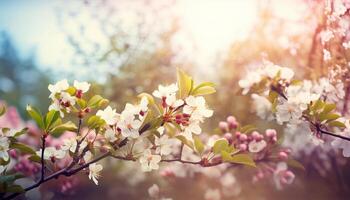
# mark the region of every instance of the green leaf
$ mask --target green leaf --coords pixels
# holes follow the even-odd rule
[[[320,114],[319,119],[321,122],[325,120],[327,120],[327,122],[335,120],[341,117],[339,116],[341,115],[334,113],[330,113],[326,114]]]
[[[27,133],[28,129],[29,128],[23,128],[23,129],[19,131],[14,134],[14,137],[18,137],[26,133]]]
[[[77,130],[77,127],[73,122],[69,121],[68,122],[61,124],[55,127],[53,127],[53,128],[50,133],[52,133],[50,134],[56,137],[60,136],[63,132],[68,131],[73,131]]]
[[[332,111],[336,108],[336,104],[326,104],[324,107],[323,112],[322,110],[322,114],[326,114],[331,112]]]
[[[232,163],[236,163],[245,165],[253,167],[256,167],[256,165],[254,161],[250,155],[248,154],[239,154],[232,156],[228,152],[222,151],[221,154],[223,161]]]
[[[278,94],[278,93],[272,90],[269,91],[268,100],[272,103],[274,103],[277,99],[279,95]]]
[[[179,135],[175,137],[175,138],[179,139],[182,143],[189,147],[193,150],[194,148],[193,142],[186,139],[187,138],[182,135]]]
[[[96,95],[94,96],[88,101],[87,106],[91,108],[95,108],[99,106],[100,102],[101,102],[105,99],[103,97],[99,95]]]
[[[195,148],[199,154],[202,154],[204,150],[204,145],[198,136],[194,136],[193,138],[194,140],[194,144]]]
[[[10,146],[11,149],[18,149],[20,152],[30,154],[35,154],[35,151],[30,147],[22,143],[14,142],[16,143],[11,143]]]
[[[45,129],[48,130],[51,128],[52,124],[56,122],[56,121],[59,117],[60,115],[59,111],[52,110],[48,112],[45,118]]]
[[[104,125],[106,122],[98,116],[94,116],[96,115],[92,116],[88,119],[87,124],[90,129],[95,129]]]
[[[46,128],[44,126],[44,123],[42,115],[36,108],[32,107],[29,105],[28,104],[26,109],[31,118],[35,121],[40,128],[42,129]]]
[[[316,112],[324,107],[325,103],[321,100],[317,100],[316,103],[315,101],[311,108],[311,111]]]
[[[179,98],[183,98],[187,97],[190,93],[192,89],[193,85],[193,81],[191,77],[186,74],[185,72],[180,69],[177,69],[177,81],[179,89]]]
[[[206,82],[202,83],[197,86],[192,90],[191,94],[195,96],[201,95],[205,95],[212,94],[216,92],[215,87],[214,89],[215,84],[211,82]]]
[[[213,146],[213,150],[214,154],[218,154],[222,152],[223,151],[230,153],[235,149],[231,146],[229,146],[229,144],[227,140],[225,139],[220,139],[216,141]]]
[[[77,101],[77,103],[81,109],[82,109],[86,108],[87,104],[87,103],[84,99],[78,98]]]
[[[153,97],[154,96],[149,95],[151,94],[146,93],[142,93],[138,95],[138,98],[143,99],[141,98],[146,97],[148,101],[149,104],[151,105],[155,105],[155,101]]]
[[[0,117],[6,113],[6,107],[5,106],[1,106],[0,109]]]
[[[327,124],[334,127],[344,128],[347,126],[343,123],[339,121],[332,121]]]
[[[34,162],[41,163],[41,159],[38,155],[34,154],[35,155],[31,155],[28,159]]]
[[[287,165],[288,165],[294,168],[300,169],[304,171],[305,171],[305,169],[303,165],[298,161],[293,159],[288,159],[287,161]]]

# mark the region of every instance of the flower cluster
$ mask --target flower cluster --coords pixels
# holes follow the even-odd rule
[[[315,144],[320,144],[324,142],[322,135],[330,135],[336,137],[340,137],[339,139],[344,140],[341,135],[346,135],[346,125],[336,105],[340,103],[344,96],[344,88],[342,82],[333,78],[337,74],[332,72],[329,78],[323,77],[316,81],[305,80],[303,81],[298,81],[294,79],[290,79],[287,84],[280,84],[286,82],[284,78],[280,77],[281,70],[273,77],[266,75],[248,88],[244,87],[242,88],[249,91],[252,87],[253,92],[252,97],[256,106],[258,116],[270,119],[274,117],[279,124],[287,123],[288,131],[295,130],[295,134],[299,134],[302,129],[302,132],[315,136],[308,138]],[[337,133],[329,133],[330,129]],[[339,148],[344,148],[344,145],[340,145]],[[348,141],[342,141],[342,143],[348,143]],[[333,143],[337,145],[338,140]]]

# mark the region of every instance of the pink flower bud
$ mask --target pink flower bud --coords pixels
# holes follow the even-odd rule
[[[223,121],[222,121],[220,122],[219,123],[219,128],[224,132],[228,131],[228,123]]]
[[[229,143],[230,145],[233,141],[233,137],[232,134],[228,132],[229,133],[225,133],[224,136],[224,137]]]
[[[239,138],[241,134],[241,132],[237,131],[236,130],[235,135],[238,139]]]
[[[234,129],[237,128],[238,124],[238,122],[237,122],[235,117],[231,116],[228,116],[227,118],[227,122],[229,126],[230,129]]]
[[[239,148],[241,151],[246,151],[247,149],[247,144],[241,144],[240,143]]]
[[[240,134],[239,139],[241,141],[246,141],[248,138],[246,134]]]
[[[269,138],[271,139],[272,138],[277,136],[277,134],[276,130],[272,129],[268,129],[265,131],[265,135]]]
[[[253,140],[258,140],[260,136],[259,132],[255,131],[254,132],[253,131],[251,135]]]
[[[279,151],[278,157],[282,160],[287,160],[288,158],[288,154],[286,152],[282,151],[280,153]]]

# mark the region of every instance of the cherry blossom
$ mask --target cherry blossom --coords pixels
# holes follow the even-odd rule
[[[197,120],[202,121],[205,116],[207,118],[212,116],[214,111],[207,109],[206,105],[205,100],[203,97],[199,96],[199,97],[190,96],[185,99],[186,104],[183,109],[183,112],[187,114],[191,115],[191,118]]]
[[[159,169],[159,165],[158,164],[161,160],[161,156],[157,155],[153,155],[149,149],[146,149],[143,154],[139,159],[139,161],[141,164],[141,169],[146,172]]]
[[[100,176],[100,172],[102,171],[103,167],[103,166],[99,164],[93,163],[94,164],[90,164],[89,167],[89,176],[88,176],[90,180],[94,180],[93,181],[97,186],[98,184],[98,180],[97,180]]]
[[[263,150],[267,145],[266,141],[262,140],[258,142],[254,140],[252,141],[248,144],[248,148],[250,152],[255,153],[257,153]]]
[[[48,88],[51,93],[49,97],[52,99],[54,99],[56,94],[68,89],[69,87],[69,85],[67,79],[62,79],[64,80],[59,81],[55,84],[53,84],[55,85],[49,84]]]
[[[55,159],[62,159],[66,155],[65,151],[58,149],[57,149],[54,147],[47,147],[46,149],[45,147],[44,155],[44,159],[46,160],[50,160],[55,161]],[[39,156],[41,156],[42,150],[41,148],[40,150],[35,153]]]
[[[89,89],[91,84],[87,82],[81,82],[74,80],[74,84],[73,84],[76,89],[82,93],[86,93]]]
[[[99,110],[96,114],[98,116],[102,118],[100,119],[102,119],[109,125],[113,125],[117,123],[119,119],[120,116],[117,112],[116,114],[116,110],[111,108],[109,105],[108,107],[103,110]]]
[[[158,86],[158,90],[156,90],[152,93],[153,95],[154,96],[162,99],[163,97],[167,97],[174,94],[178,91],[178,86],[176,84],[172,84],[167,86],[160,85]]]
[[[163,136],[159,138],[157,136],[155,139],[155,145],[157,146],[156,153],[162,155],[169,155],[172,151],[172,147],[173,143],[172,139],[171,139],[166,135]]]

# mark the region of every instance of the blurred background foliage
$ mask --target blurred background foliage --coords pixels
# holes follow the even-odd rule
[[[17,108],[25,120],[24,107],[29,103],[37,106],[44,112],[48,106],[48,94],[47,85],[63,77],[94,82],[93,91],[107,97],[119,112],[126,102],[135,100],[137,95],[142,92],[150,93],[160,84],[169,84],[175,81],[177,67],[182,68],[199,81],[208,80],[217,83],[217,94],[209,96],[208,105],[215,110],[215,116],[206,122],[205,132],[213,133],[219,121],[232,114],[244,124],[256,124],[261,131],[271,127],[278,129],[281,135],[283,129],[275,123],[261,120],[252,112],[250,97],[239,95],[238,81],[249,66],[259,65],[264,58],[277,64],[295,69],[299,78],[316,78],[328,73],[322,65],[322,58],[318,36],[319,30],[323,23],[323,1],[297,1],[308,9],[297,21],[276,16],[272,5],[273,1],[257,1],[256,20],[244,39],[229,42],[228,48],[217,54],[211,62],[204,66],[195,62],[188,50],[181,47],[174,48],[174,41],[182,32],[179,18],[174,11],[175,1],[135,1],[129,2],[97,1],[81,0],[71,4],[60,2],[56,13],[58,24],[72,50],[74,56],[69,57],[70,67],[53,66],[47,67],[38,66],[35,49],[25,57],[18,53],[18,47],[12,42],[11,35],[5,32],[1,32],[0,55],[0,99]],[[281,191],[277,191],[271,184],[260,183],[252,185],[250,178],[250,170],[237,170],[237,179],[242,190],[236,199],[348,199],[350,192],[350,164],[346,161],[339,165],[334,158],[327,162],[331,166],[330,170],[322,170],[322,165],[307,162],[313,154],[298,158],[303,163],[307,163],[305,171],[297,171],[297,178],[294,184]],[[98,188],[82,178],[82,183],[73,196],[58,195],[53,199],[95,199],[104,197],[108,199],[143,199],[154,178],[134,187],[123,184],[123,178],[114,176],[114,171],[105,172]],[[194,179],[185,179],[171,180],[164,192],[175,199],[202,199],[202,193],[198,193],[216,181],[196,176]],[[195,45],[189,44],[194,41],[189,40],[185,42],[196,53]],[[206,30],[212,32],[225,30]],[[236,26],[232,23],[225,26]],[[62,60],[68,59],[62,55]],[[50,188],[50,184],[44,187]]]

